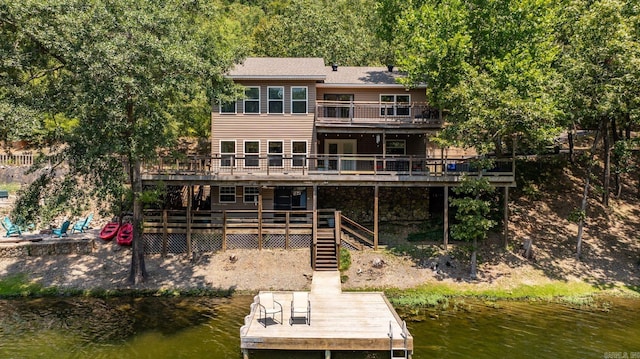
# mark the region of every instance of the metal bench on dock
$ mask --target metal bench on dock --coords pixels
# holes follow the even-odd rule
[[[251,313],[245,317],[245,325],[240,329],[241,349],[245,359],[249,359],[249,350],[289,350],[324,351],[326,359],[331,357],[331,351],[385,351],[394,350],[397,358],[398,352],[405,353],[405,358],[410,358],[413,351],[413,337],[408,332],[404,323],[382,292],[351,292],[343,293],[338,289],[333,291],[331,283],[328,287],[316,282],[316,276],[326,279],[327,273],[335,276],[335,282],[340,286],[339,272],[320,272],[315,271],[310,296],[312,310],[311,315],[311,325],[290,325],[287,316],[290,311],[291,299],[294,292],[274,292],[274,299],[282,304],[285,317],[282,324],[275,322],[265,327],[258,319],[256,304],[252,304]]]

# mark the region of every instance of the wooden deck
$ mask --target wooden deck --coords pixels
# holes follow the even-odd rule
[[[257,305],[253,304],[251,312],[245,319],[245,325],[240,329],[241,346],[244,356],[248,358],[249,350],[265,349],[276,350],[298,350],[321,351],[328,353],[333,350],[368,351],[390,351],[389,329],[394,331],[394,347],[401,347],[405,344],[401,335],[402,321],[382,292],[355,292],[341,293],[339,272],[321,272],[315,271],[313,275],[310,297],[311,307],[310,326],[297,321],[291,326],[289,322],[292,292],[274,292],[274,299],[283,305],[283,324],[278,323],[280,316],[276,316],[276,321],[268,320],[266,328],[258,317]],[[409,334],[407,340],[407,349],[410,354],[413,350],[413,337]]]

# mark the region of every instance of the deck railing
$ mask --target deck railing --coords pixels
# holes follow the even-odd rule
[[[143,167],[143,173],[149,175],[177,174],[184,175],[241,175],[349,175],[356,174],[385,175],[394,174],[410,176],[436,176],[459,175],[463,173],[474,175],[481,173],[486,176],[513,176],[514,171],[513,159],[495,159],[492,168],[482,170],[477,166],[474,158],[453,157],[445,158],[433,158],[417,156],[388,156],[373,155],[330,155],[292,156],[283,155],[275,156],[244,156],[234,155],[200,156],[177,159],[159,158],[154,161],[147,161]]]
[[[336,124],[365,124],[369,123],[410,124],[428,125],[430,127],[440,127],[443,123],[438,109],[433,108],[425,103],[395,103],[373,102],[321,101],[316,101],[316,114],[315,119],[317,123]]]
[[[33,165],[34,159],[34,155],[30,152],[23,153],[14,153],[10,154],[4,153],[0,153],[0,165],[5,166],[29,166]]]
[[[290,240],[293,235],[311,235],[313,230],[313,211],[308,210],[290,211],[265,210],[261,211],[251,210],[172,210],[150,209],[144,211],[144,234],[150,234],[161,235],[162,247],[161,253],[165,255],[169,252],[177,252],[170,248],[169,236],[174,235],[184,236],[186,243],[180,245],[189,254],[192,250],[192,237],[200,234],[217,233],[221,235],[221,250],[227,250],[227,236],[240,235],[250,235],[252,239],[249,247],[260,249],[266,246],[268,240],[273,236],[280,236],[285,239],[282,246],[285,250],[290,247]]]

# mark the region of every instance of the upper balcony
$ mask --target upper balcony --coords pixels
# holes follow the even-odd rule
[[[388,128],[414,128],[437,129],[442,127],[443,121],[439,110],[424,103],[408,102],[368,102],[346,101],[331,101],[317,100],[316,105],[316,111],[315,122],[317,127],[365,127]]]

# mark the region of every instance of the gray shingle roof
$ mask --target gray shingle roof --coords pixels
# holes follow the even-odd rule
[[[357,85],[399,85],[396,81],[397,78],[402,77],[402,74],[396,70],[390,73],[386,67],[344,67],[338,66],[337,71],[333,71],[331,66],[325,67],[326,75],[325,84],[342,84],[346,85],[350,84]]]
[[[245,59],[244,63],[237,66],[229,72],[229,77],[236,79],[305,79],[324,80],[326,73],[323,58],[261,58],[251,57]]]
[[[264,79],[287,80],[312,80],[317,81],[319,87],[342,86],[389,86],[398,87],[402,86],[396,80],[404,75],[396,69],[390,73],[386,67],[368,67],[338,66],[337,71],[333,71],[332,66],[325,66],[323,58],[283,58],[261,57],[248,57],[243,63],[238,65],[229,72],[228,76],[233,79]]]

